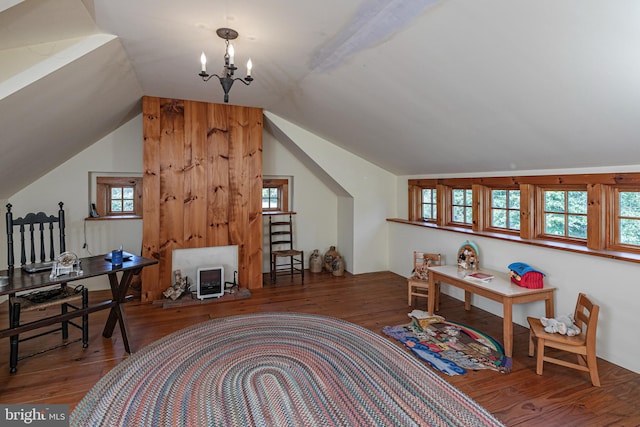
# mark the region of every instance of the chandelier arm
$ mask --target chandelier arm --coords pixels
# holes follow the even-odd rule
[[[253,80],[248,81],[245,81],[245,79],[240,78],[236,78],[232,80],[237,81],[239,81],[248,86],[251,82]]]
[[[202,73],[198,74],[201,76],[204,82],[208,82],[212,77],[215,77],[219,79],[222,78],[216,74],[208,75],[210,74],[203,75]]]

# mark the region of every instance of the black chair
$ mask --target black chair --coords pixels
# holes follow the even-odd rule
[[[276,283],[277,276],[283,274],[291,275],[292,279],[294,274],[300,274],[302,282],[304,284],[304,254],[302,250],[293,249],[293,228],[292,213],[287,213],[288,220],[277,220],[273,219],[273,215],[269,215],[270,268],[270,275],[272,283]],[[285,258],[285,262],[279,262],[280,258]]]
[[[11,211],[12,205],[7,203],[6,223],[7,227],[8,259],[8,268],[11,275],[15,262],[14,253],[14,229],[20,235],[20,267],[31,266],[37,263],[54,262],[56,258],[55,244],[55,236],[58,240],[59,254],[66,252],[65,237],[65,221],[63,203],[59,202],[58,216],[48,215],[42,212],[27,214],[23,217],[14,219]],[[43,290],[27,293],[9,295],[9,316],[10,328],[21,326],[21,313],[30,311],[43,310],[51,306],[60,305],[62,314],[68,313],[69,309],[77,310],[88,307],[88,291],[82,284],[73,288],[65,283]],[[68,342],[68,325],[74,326],[82,331],[83,348],[88,347],[88,314],[83,314],[81,326],[70,320],[62,321],[60,327],[21,339],[17,334],[10,337],[10,373],[16,373],[18,361],[80,340],[78,339]],[[47,349],[19,357],[18,348],[19,343],[53,333],[62,331],[63,343]],[[32,274],[50,274],[51,268],[42,272]],[[29,256],[30,264],[27,264],[27,252]]]

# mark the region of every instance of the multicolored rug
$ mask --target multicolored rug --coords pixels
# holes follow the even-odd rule
[[[505,373],[510,372],[513,359],[505,356],[503,348],[500,343],[489,336],[477,330],[459,323],[443,320],[438,322],[430,323],[428,327],[422,328],[415,319],[411,323],[403,325],[383,328],[383,333],[401,342],[419,357],[427,362],[436,369],[450,375],[457,375],[464,374],[469,370],[490,369]]]
[[[294,313],[262,313],[216,319],[190,327],[165,337],[135,353],[102,378],[71,413],[71,426],[390,426],[503,426],[492,415],[398,346],[376,333],[342,320],[322,316]]]

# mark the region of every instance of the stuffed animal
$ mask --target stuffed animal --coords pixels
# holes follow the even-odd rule
[[[573,315],[562,315],[555,318],[551,318],[541,317],[540,320],[542,324],[545,328],[545,332],[552,333],[557,333],[569,336],[575,336],[580,334],[581,330],[574,324],[574,320]]]

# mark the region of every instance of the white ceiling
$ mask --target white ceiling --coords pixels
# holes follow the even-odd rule
[[[518,170],[640,165],[640,4],[637,0],[361,0],[356,1],[246,0],[0,0],[0,143],[6,153],[0,156],[0,196],[5,198],[91,144],[140,111],[140,96],[147,95],[222,103],[222,90],[215,80],[204,84],[198,76],[200,51],[207,53],[209,73],[221,70],[224,42],[214,34],[218,27],[231,27],[241,34],[234,43],[239,75],[244,76],[244,63],[251,56],[255,81],[248,87],[236,82],[230,93],[230,103],[264,108],[398,175],[425,174],[487,174]]]

